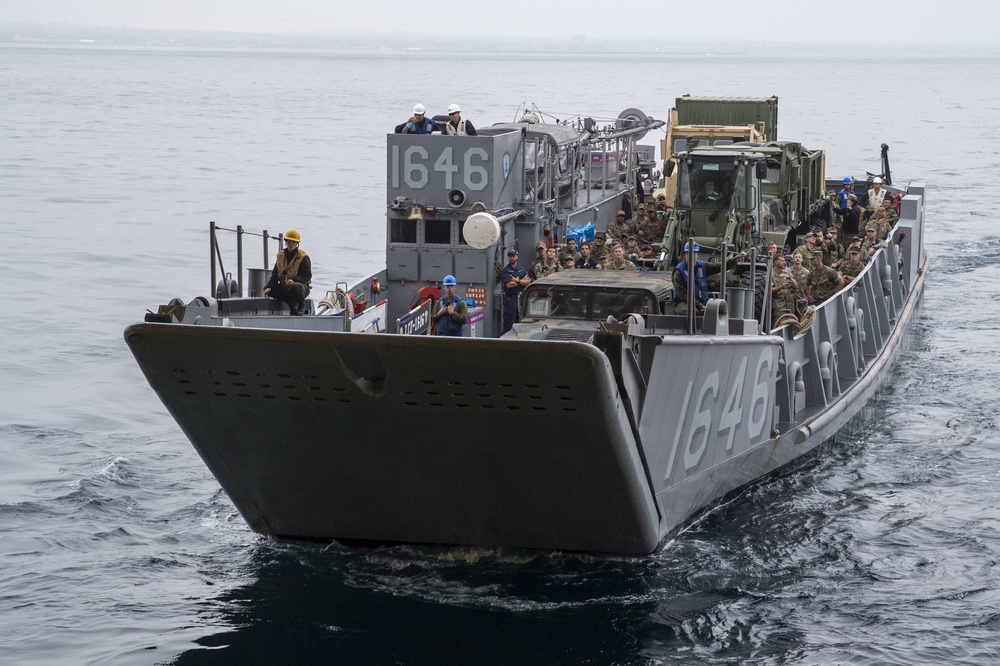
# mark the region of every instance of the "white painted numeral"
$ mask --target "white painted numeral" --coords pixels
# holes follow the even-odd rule
[[[434,171],[444,173],[445,181],[445,189],[449,190],[453,189],[453,176],[458,170],[458,166],[455,165],[453,159],[453,148],[449,146],[444,149],[441,154],[435,162],[434,167]]]
[[[715,371],[708,376],[699,394],[696,404],[700,410],[693,417],[687,443],[684,450],[685,468],[689,470],[697,466],[701,461],[705,453],[712,424],[712,408],[718,396],[719,382],[719,372]],[[711,399],[706,406],[706,399],[711,393]],[[695,444],[695,437],[699,437],[699,442]]]
[[[403,177],[404,181],[408,187],[415,189],[423,188],[428,183],[428,173],[427,168],[419,162],[428,160],[428,154],[426,150],[419,146],[413,146],[404,151]],[[420,160],[415,162],[413,158],[414,155],[419,155]]]
[[[473,165],[472,160],[473,156],[479,157],[485,162],[488,158],[488,154],[484,149],[478,148],[471,148],[465,153],[464,166],[465,184],[470,190],[477,191],[481,191],[487,187],[489,180],[489,174],[486,168],[480,165]]]
[[[771,356],[769,348],[764,348],[758,361],[755,373],[755,382],[750,410],[749,434],[752,441],[759,437],[768,421],[768,416],[770,412],[770,406],[773,402],[770,398],[770,387],[769,380],[771,373]],[[762,377],[762,369],[764,372]]]
[[[736,433],[743,418],[742,397],[748,362],[745,356],[741,362],[736,378],[726,403],[724,411],[720,418],[719,431],[720,436],[727,431],[729,432],[726,442],[726,452],[731,454],[733,447]]]

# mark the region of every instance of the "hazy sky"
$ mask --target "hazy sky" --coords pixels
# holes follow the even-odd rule
[[[507,37],[568,36],[675,41],[738,40],[742,41],[827,42],[864,43],[879,39],[893,42],[996,46],[996,27],[1000,20],[1000,4],[989,0],[839,0],[819,3],[802,0],[660,0],[629,2],[578,0],[571,2],[508,0],[504,2],[424,2],[413,0],[0,0],[0,22],[33,22],[250,32],[390,33],[476,35]]]

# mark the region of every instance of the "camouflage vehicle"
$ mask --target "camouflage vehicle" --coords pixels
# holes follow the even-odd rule
[[[669,312],[672,287],[670,275],[662,272],[633,271],[629,272],[582,270],[572,270],[549,276],[532,283],[522,296],[522,309],[520,322],[515,325],[515,337],[527,339],[575,340],[581,342],[592,342],[599,325],[611,319],[617,321],[633,313],[645,316]]]
[[[678,184],[674,216],[668,224],[664,238],[663,259],[668,266],[676,265],[687,237],[693,236],[702,248],[702,259],[711,259],[722,252],[724,242],[730,251],[765,246],[772,241],[787,252],[794,247],[795,234],[821,218],[827,205],[825,194],[825,153],[820,150],[808,150],[797,142],[774,142],[763,144],[746,142],[723,146],[704,146],[680,153],[674,175]]]

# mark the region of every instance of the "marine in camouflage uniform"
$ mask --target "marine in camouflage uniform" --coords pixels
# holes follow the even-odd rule
[[[803,243],[796,248],[793,253],[797,252],[801,253],[805,262],[808,262],[816,248],[815,240],[816,238],[815,233],[811,231],[806,233],[803,239]]]
[[[807,282],[807,291],[810,304],[817,305],[821,303],[838,291],[843,285],[842,277],[837,270],[823,264],[821,254],[814,254],[812,258],[812,267]]]
[[[887,214],[880,209],[869,222],[867,226],[873,226],[876,230],[876,238],[880,241],[886,240],[891,230],[891,226],[887,219]]]
[[[895,200],[887,196],[883,203],[882,209],[886,211],[886,217],[887,221],[891,226],[895,224],[899,217],[899,213],[895,209],[894,204]]]
[[[846,283],[856,278],[865,267],[866,263],[860,259],[860,250],[857,248],[852,248],[849,252],[849,259],[841,264],[839,271],[844,278]]]
[[[804,265],[804,256],[798,251],[793,254],[793,265],[787,269],[797,284],[796,291],[796,299],[805,299],[805,287],[807,283],[810,272],[808,268]]]
[[[823,243],[824,253],[824,262],[834,268],[838,268],[840,264],[846,261],[848,255],[846,249],[840,244],[836,230],[831,229],[828,233],[831,233],[830,238]]]
[[[631,261],[625,258],[624,246],[616,243],[612,251],[612,258],[607,265],[606,270],[632,271],[638,270],[637,269],[636,265]]]
[[[533,279],[536,280],[563,270],[556,258],[556,252],[555,248],[548,248],[546,252],[546,258],[541,262],[533,266],[531,274]]]
[[[635,228],[635,234],[639,244],[644,244],[653,245],[661,241],[665,231],[666,224],[664,221],[662,228],[656,219],[652,218],[647,215],[643,224],[640,225]]]
[[[874,226],[866,227],[866,236],[861,245],[861,257],[863,261],[867,262],[879,248],[883,245],[877,238],[877,230]]]
[[[547,245],[543,242],[539,241],[535,246],[536,252],[536,256],[530,265],[527,270],[529,275],[533,277],[536,269],[539,265],[543,263],[546,255]]]
[[[599,262],[602,258],[606,258],[610,259],[611,254],[610,250],[607,246],[606,241],[607,236],[605,232],[596,232],[594,242],[591,246],[591,257]]]
[[[616,215],[616,219],[607,226],[607,236],[624,243],[628,236],[632,235],[633,231],[630,225],[626,220],[624,211],[619,210]]]
[[[566,245],[559,253],[559,263],[564,264],[567,259],[571,259],[575,262],[580,256],[576,246],[576,239],[571,237],[566,240]]]
[[[776,255],[771,277],[772,313],[772,322],[786,312],[796,314],[797,286],[785,263],[784,255]]]

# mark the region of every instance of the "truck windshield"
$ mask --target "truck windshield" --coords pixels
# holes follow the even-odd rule
[[[694,161],[689,164],[684,164],[681,175],[679,189],[681,207],[715,209],[721,207],[730,207],[733,203],[733,195],[741,188],[745,188],[744,168],[733,163],[731,159],[715,161]],[[738,200],[741,206],[746,199],[745,191],[739,191]]]
[[[659,314],[659,305],[653,293],[647,290],[630,288],[626,289],[575,288],[555,286],[546,288],[530,288],[527,293],[524,316],[531,318],[561,318],[602,320],[610,316],[618,318],[627,313],[652,314]],[[591,310],[588,318],[588,304]]]

